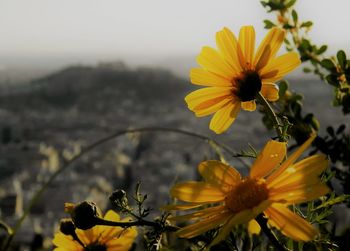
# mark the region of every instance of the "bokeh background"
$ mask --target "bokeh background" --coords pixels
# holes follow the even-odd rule
[[[261,41],[266,32],[262,20],[272,17],[261,7],[259,1],[218,0],[190,1],[186,0],[170,1],[159,0],[137,1],[62,0],[58,1],[38,0],[34,1],[2,0],[0,6],[0,217],[11,225],[15,222],[37,189],[61,166],[84,147],[120,129],[159,126],[177,128],[201,133],[231,146],[234,150],[247,149],[249,142],[258,149],[273,135],[261,124],[261,116],[257,113],[242,112],[239,118],[226,134],[218,136],[208,129],[209,118],[198,119],[187,109],[183,97],[193,89],[189,83],[188,76],[190,68],[196,66],[195,57],[203,45],[215,46],[215,32],[226,26],[238,33],[240,26],[250,24],[256,27],[257,41]],[[190,177],[196,177],[196,164],[206,158],[217,158],[215,150],[203,141],[183,135],[162,132],[123,136],[97,148],[85,156],[57,178],[33,209],[30,216],[16,239],[17,245],[30,246],[34,238],[50,237],[57,226],[59,219],[64,216],[63,203],[67,201],[76,202],[87,199],[95,201],[104,209],[109,207],[107,197],[114,189],[122,188],[131,193],[137,181],[142,181],[142,191],[149,194],[148,204],[155,208],[168,200],[168,189],[175,181]],[[300,17],[314,21],[315,25],[309,35],[316,44],[329,44],[329,54],[343,48],[349,54],[350,36],[346,26],[350,21],[348,13],[350,2],[346,0],[299,1],[296,7]],[[304,75],[300,69],[288,76],[291,88],[305,94],[304,110],[315,113],[321,124],[321,133],[330,125],[350,124],[349,116],[343,116],[339,108],[330,107],[332,93],[331,88],[311,75]],[[244,165],[235,159],[227,157],[229,161],[244,172]],[[349,215],[340,214],[346,225],[349,221]]]

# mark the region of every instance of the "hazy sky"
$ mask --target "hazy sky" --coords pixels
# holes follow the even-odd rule
[[[241,25],[250,24],[256,26],[257,38],[260,40],[265,32],[263,28],[262,19],[275,16],[265,12],[258,0],[134,0],[0,0],[0,63],[4,65],[13,59],[24,58],[56,57],[61,58],[67,57],[72,58],[81,56],[103,58],[123,57],[128,56],[139,57],[143,60],[154,57],[197,54],[203,45],[214,45],[214,33],[226,25],[237,33]],[[347,50],[350,48],[349,16],[350,0],[299,0],[296,7],[301,19],[312,19],[315,23],[313,30],[310,34],[316,43],[328,43],[334,52],[337,48],[343,48]]]

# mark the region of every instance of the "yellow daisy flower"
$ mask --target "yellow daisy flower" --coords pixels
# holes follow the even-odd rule
[[[166,205],[163,210],[185,210],[196,209],[194,213],[173,217],[172,220],[180,221],[189,220],[195,221],[194,223],[178,230],[177,234],[184,238],[191,238],[215,228],[221,226],[217,236],[213,241],[213,245],[224,239],[236,224],[247,223],[261,213],[267,217],[269,225],[276,227],[286,236],[298,241],[310,241],[319,233],[308,222],[288,209],[289,205],[306,202],[317,198],[329,192],[329,188],[321,182],[319,176],[328,166],[328,161],[325,155],[314,155],[294,163],[311,143],[315,136],[309,139],[287,159],[283,161],[286,155],[286,143],[272,140],[267,143],[253,164],[248,177],[242,178],[237,170],[219,161],[211,160],[200,163],[198,167],[200,173],[204,180],[199,182],[193,181],[176,184],[171,190],[171,195],[176,199],[189,203],[180,205]]]
[[[137,235],[137,232],[135,227],[124,229],[120,227],[102,226],[96,226],[90,229],[86,230],[75,229],[76,234],[78,238],[81,242],[81,244],[70,235],[66,235],[61,232],[56,233],[53,240],[53,244],[57,247],[53,251],[119,251],[125,251],[129,250],[133,242]],[[110,209],[105,215],[104,219],[112,221],[121,221],[119,215],[115,212]],[[122,221],[128,221],[129,219],[125,218]]]
[[[215,113],[210,122],[210,129],[219,134],[225,131],[234,121],[241,108],[248,111],[254,111],[256,108],[255,100],[259,92],[269,101],[274,101],[278,100],[278,87],[273,83],[279,80],[288,73],[296,68],[300,63],[299,54],[292,52],[287,53],[281,56],[276,57],[276,54],[283,42],[285,34],[284,30],[276,27],[271,29],[260,45],[255,54],[255,32],[253,26],[243,26],[240,31],[238,41],[234,35],[228,28],[224,28],[216,34],[216,43],[218,50],[208,47],[203,47],[197,59],[197,63],[202,67],[192,69],[190,75],[191,82],[196,85],[207,86],[207,87],[195,91],[184,97],[189,109],[193,111],[197,117],[206,116]]]

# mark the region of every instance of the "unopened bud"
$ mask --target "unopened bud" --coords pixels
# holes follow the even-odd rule
[[[80,229],[85,230],[89,229],[93,227],[97,224],[99,217],[100,219],[99,211],[95,203],[93,202],[87,201],[83,201],[75,206],[71,213],[71,217],[76,227]]]
[[[72,220],[70,219],[62,219],[60,223],[60,231],[65,235],[71,235],[71,236],[75,235],[75,230],[76,228]]]
[[[126,196],[126,192],[124,190],[120,189],[117,189],[119,190],[115,190],[109,197],[109,201],[110,200],[113,206],[115,206],[118,210],[122,210],[128,207],[128,200]]]

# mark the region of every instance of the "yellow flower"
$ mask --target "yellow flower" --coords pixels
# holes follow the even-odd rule
[[[191,220],[196,222],[181,229],[177,232],[180,237],[191,238],[210,230],[221,226],[217,236],[213,241],[213,245],[224,239],[236,224],[247,223],[261,213],[268,218],[269,225],[276,227],[286,236],[298,241],[310,241],[319,233],[308,222],[288,209],[289,205],[301,203],[315,199],[329,192],[329,188],[321,182],[319,175],[328,167],[328,161],[325,155],[314,155],[294,163],[311,143],[315,136],[309,139],[287,159],[283,161],[286,155],[286,143],[272,140],[267,143],[253,164],[248,177],[242,178],[236,169],[215,160],[211,160],[200,163],[198,169],[204,181],[198,182],[193,181],[176,184],[171,190],[171,194],[174,198],[189,203],[180,205],[166,205],[163,210],[186,210],[195,209],[195,212],[184,215],[172,217],[175,221]],[[250,228],[255,227],[250,224]]]
[[[61,232],[56,233],[52,243],[56,246],[55,251],[82,251],[86,250],[93,251],[125,251],[129,250],[134,240],[137,235],[137,232],[135,227],[124,229],[120,227],[102,226],[96,226],[92,228],[87,230],[81,230],[79,229],[75,230],[77,236],[82,243],[81,244],[70,235],[66,235]],[[121,221],[119,216],[118,214],[111,210],[109,210],[105,215],[104,219],[112,221]],[[127,221],[130,219],[125,218],[122,221]],[[85,247],[81,246],[84,245]]]
[[[224,28],[216,34],[216,42],[218,50],[208,47],[203,47],[197,59],[197,63],[202,67],[192,69],[190,75],[191,82],[196,85],[207,86],[207,87],[195,91],[184,97],[189,109],[193,111],[197,117],[206,116],[215,113],[210,122],[210,129],[219,134],[225,131],[234,121],[241,108],[248,111],[254,111],[256,108],[255,98],[259,92],[269,101],[274,101],[278,100],[278,88],[274,83],[293,70],[301,63],[297,53],[292,52],[276,57],[276,54],[283,42],[285,34],[283,30],[277,27],[270,30],[260,45],[255,54],[255,32],[253,26],[243,26],[240,31],[238,41],[233,34],[228,28]]]

